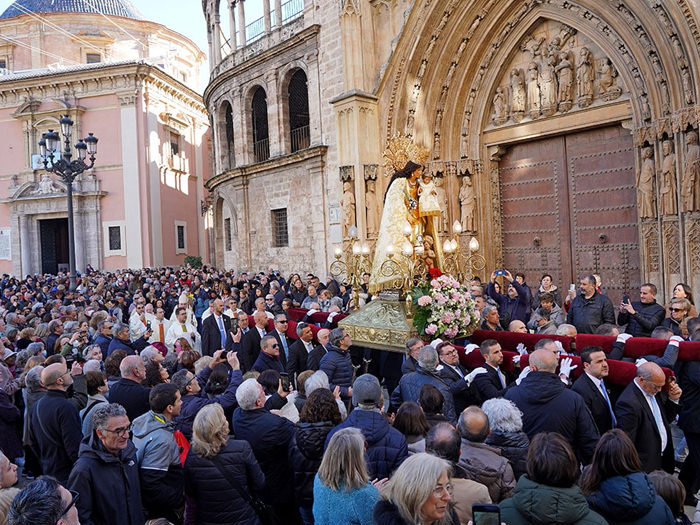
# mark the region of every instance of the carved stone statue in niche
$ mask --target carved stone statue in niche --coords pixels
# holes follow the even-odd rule
[[[532,119],[535,119],[539,117],[541,109],[540,96],[540,91],[538,67],[535,62],[530,62],[528,69],[527,92],[527,106],[529,110],[529,114]]]
[[[515,122],[519,122],[524,116],[525,112],[526,96],[525,83],[521,69],[513,68],[510,73],[511,101],[511,107],[512,117]]]
[[[568,111],[571,107],[573,102],[573,84],[574,80],[573,67],[568,55],[565,51],[559,54],[559,62],[554,69],[557,74],[558,86],[558,107],[559,111],[564,112]]]
[[[640,217],[647,218],[655,216],[654,201],[654,180],[655,168],[653,158],[653,150],[650,146],[642,149],[642,164],[640,169],[637,174],[638,205]]]
[[[507,118],[506,109],[506,102],[504,93],[503,88],[499,86],[496,88],[496,92],[493,99],[494,115],[493,121],[496,125],[500,125],[506,122]]]
[[[609,58],[604,58],[601,62],[598,71],[599,75],[598,86],[601,98],[602,98],[606,101],[610,101],[619,97],[622,92],[621,88],[617,85],[616,78],[618,74]]]
[[[698,186],[700,183],[700,147],[698,144],[698,135],[695,131],[691,131],[686,134],[686,148],[683,171],[681,181],[681,199],[682,211],[687,212],[700,211],[700,192]]]
[[[471,176],[463,176],[459,193],[460,209],[460,221],[464,232],[474,232],[474,217],[476,198],[471,178]]]
[[[660,193],[660,210],[663,215],[674,215],[677,213],[676,200],[676,187],[675,180],[676,176],[675,159],[675,155],[673,152],[673,143],[669,140],[665,140],[662,146],[664,158],[662,164],[662,169]]]
[[[355,210],[356,212],[355,197],[353,191],[352,184],[349,180],[343,183],[343,192],[341,200],[342,214],[342,228],[344,237],[348,236],[348,229],[352,226],[356,224],[356,217]]]
[[[440,205],[441,215],[439,226],[441,232],[448,232],[448,223],[447,208],[448,208],[446,191],[444,187],[445,183],[444,177],[435,177],[435,185],[436,197],[439,204]]]
[[[682,84],[684,95],[684,97],[686,104],[693,104],[694,100],[694,95],[691,77],[687,64],[681,69]]]
[[[579,52],[579,63],[577,67],[577,85],[578,95],[577,102],[579,107],[583,108],[589,106],[593,100],[593,96],[594,68],[592,62],[592,54],[586,47],[582,47]]]
[[[376,193],[376,181],[372,179],[366,180],[366,189],[365,196],[366,212],[367,230],[368,236],[374,237],[378,234],[379,222],[379,205]]]
[[[547,116],[553,115],[557,109],[557,79],[555,71],[556,61],[556,57],[552,55],[545,60],[542,66],[540,77],[541,105],[542,113]]]

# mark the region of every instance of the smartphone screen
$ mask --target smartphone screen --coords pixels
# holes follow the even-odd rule
[[[500,525],[501,523],[499,505],[487,504],[475,504],[472,506],[473,520],[473,525]]]
[[[282,386],[283,390],[288,391],[290,383],[289,382],[289,378],[288,374],[284,373],[280,374],[282,383]]]

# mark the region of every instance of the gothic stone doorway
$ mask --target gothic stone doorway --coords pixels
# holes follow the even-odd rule
[[[535,286],[542,273],[550,273],[562,293],[562,299],[571,283],[577,283],[578,276],[585,272],[598,273],[613,304],[619,304],[622,294],[636,291],[640,284],[640,264],[633,147],[631,133],[620,126],[611,126],[514,145],[503,155],[499,164],[504,262],[506,268],[525,272],[531,285]]]
[[[68,247],[68,222],[67,218],[40,220],[41,265],[42,273],[48,273],[55,274],[59,271],[67,271],[69,262]]]

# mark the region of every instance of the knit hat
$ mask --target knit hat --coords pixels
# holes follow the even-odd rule
[[[353,406],[357,406],[361,404],[373,404],[379,407],[382,402],[382,391],[378,380],[373,374],[364,374],[357,378],[352,386],[353,393],[352,396],[352,402]]]

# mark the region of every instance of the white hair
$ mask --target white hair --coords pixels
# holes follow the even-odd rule
[[[304,386],[307,398],[314,391],[321,388],[329,389],[329,380],[327,374],[320,370],[315,372],[305,380]]]
[[[140,357],[141,357],[145,366],[151,360],[155,357],[161,353],[153,346],[148,346],[140,352]]]
[[[256,402],[260,395],[261,386],[255,378],[249,378],[242,383],[236,390],[236,399],[241,409],[246,410],[255,410]]]
[[[522,413],[512,401],[502,398],[495,398],[485,401],[482,405],[482,409],[487,416],[492,431],[507,432],[521,432],[523,427],[522,417]]]
[[[418,355],[417,359],[419,366],[423,369],[427,371],[434,371],[438,364],[438,358],[437,351],[432,346],[428,345],[421,348]]]
[[[91,372],[100,372],[102,371],[101,366],[101,362],[97,360],[91,359],[86,362],[83,366],[83,371],[84,373]]]

